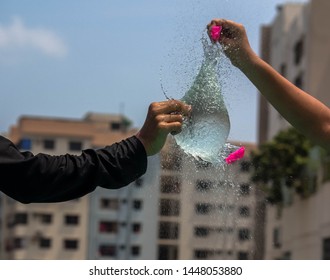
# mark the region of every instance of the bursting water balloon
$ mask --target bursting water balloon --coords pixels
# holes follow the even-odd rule
[[[217,66],[221,57],[221,50],[219,46],[209,43],[205,38],[202,40],[204,52],[204,58],[200,69],[192,85],[182,98],[181,100],[192,106],[192,114],[188,119],[184,120],[182,132],[174,136],[177,143],[186,153],[198,159],[213,163],[222,163],[224,159],[231,151],[228,151],[229,147],[226,143],[230,130],[230,120],[223,96],[217,73]]]

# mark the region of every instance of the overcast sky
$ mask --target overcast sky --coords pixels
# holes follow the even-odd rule
[[[271,23],[276,13],[276,6],[286,1],[276,0],[159,0],[119,1],[99,0],[95,1],[85,0],[1,0],[0,5],[0,90],[1,94],[0,131],[5,132],[22,115],[31,115],[55,117],[82,118],[86,112],[115,113],[123,113],[131,119],[136,127],[142,126],[150,102],[164,100],[161,84],[171,97],[180,98],[189,87],[200,66],[200,62],[202,46],[200,40],[205,32],[205,26],[213,18],[218,17],[231,19],[243,23],[246,27],[252,47],[258,52],[260,25]],[[241,73],[226,62],[221,74],[224,85],[224,93],[229,111],[232,126],[229,140],[246,141],[255,141],[256,137],[257,95],[256,90]]]

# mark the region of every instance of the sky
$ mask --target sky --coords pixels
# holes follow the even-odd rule
[[[0,5],[0,132],[5,132],[23,115],[72,118],[77,119],[81,118],[88,112],[124,114],[133,121],[133,125],[138,128],[143,125],[150,102],[166,100],[162,88],[170,97],[181,98],[192,82],[201,64],[202,54],[201,38],[205,35],[205,27],[212,18],[226,18],[242,23],[246,28],[252,48],[259,54],[261,25],[272,23],[276,14],[276,6],[287,1],[279,0],[160,0],[118,1],[100,0],[96,1],[84,0],[1,0]],[[231,122],[229,141],[255,142],[257,137],[257,91],[242,73],[225,60],[219,74]]]

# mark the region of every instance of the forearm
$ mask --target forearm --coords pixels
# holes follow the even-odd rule
[[[37,202],[56,202],[69,200],[77,198],[91,192],[98,186],[113,189],[123,187],[139,177],[146,171],[147,162],[146,155],[143,145],[136,137],[132,137],[121,142],[98,150],[84,150],[80,156],[69,155],[53,156],[42,154],[34,155],[28,152],[22,153],[8,140],[2,137],[0,139],[0,190],[15,199],[24,203]]]
[[[327,148],[330,142],[330,111],[328,107],[307,93],[297,87],[290,82],[273,69],[273,68],[252,52],[247,55],[247,58],[240,67],[242,71],[282,116],[297,129],[303,133],[317,144],[321,145]]]

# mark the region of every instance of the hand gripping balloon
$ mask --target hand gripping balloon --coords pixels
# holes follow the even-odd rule
[[[212,26],[211,29],[210,34],[211,38],[215,41],[218,41],[220,39],[222,28],[222,26],[220,26],[214,25],[216,26]]]
[[[245,147],[243,146],[241,147],[237,150],[233,152],[225,159],[227,164],[230,164],[235,162],[243,157],[245,152]]]

